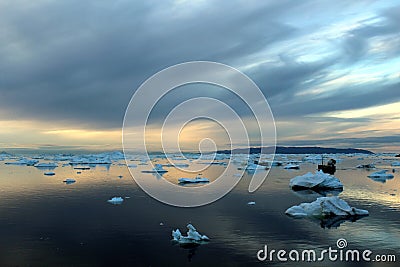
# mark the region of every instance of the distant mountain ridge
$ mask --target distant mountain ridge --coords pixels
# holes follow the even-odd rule
[[[293,147],[277,146],[275,153],[278,154],[335,154],[339,153],[344,154],[353,154],[357,153],[362,154],[375,154],[369,150],[350,148],[336,148],[314,147]],[[230,153],[236,154],[245,153],[256,154],[261,152],[261,147],[251,147],[248,149],[241,149],[227,150],[223,150],[217,151],[217,153],[224,154],[232,154]],[[264,153],[273,153],[274,149],[273,147],[264,147],[263,150]]]

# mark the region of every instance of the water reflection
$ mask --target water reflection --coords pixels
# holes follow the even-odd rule
[[[316,164],[302,163],[300,171],[290,172],[278,166],[272,167],[270,174],[259,190],[252,194],[247,191],[252,176],[248,172],[230,194],[211,205],[192,209],[175,208],[163,204],[147,196],[131,179],[127,167],[121,165],[97,166],[78,175],[71,166],[58,167],[55,176],[45,177],[42,171],[32,167],[0,164],[0,254],[0,266],[186,266],[188,261],[197,266],[225,266],[234,265],[259,266],[255,254],[265,244],[276,249],[315,248],[334,246],[337,238],[346,238],[353,248],[373,249],[375,253],[386,253],[400,250],[400,233],[397,226],[400,219],[399,172],[394,173],[395,178],[380,184],[366,177],[371,171],[355,169],[354,166],[364,162],[346,157],[339,163],[336,175],[344,185],[344,190],[339,196],[353,206],[368,210],[371,216],[355,221],[335,217],[320,221],[296,220],[285,215],[284,210],[307,199],[314,200],[321,192],[293,192],[288,187],[289,179],[316,169]],[[184,226],[191,222],[211,238],[211,243],[200,247],[184,248],[171,244],[171,230]],[[187,177],[169,167],[169,172],[163,175],[151,174],[147,176],[156,186],[161,178],[177,184],[179,177]],[[223,165],[214,165],[201,173],[211,180],[225,169]],[[111,205],[106,201],[114,196],[131,196],[120,205]],[[67,186],[61,182],[67,178],[76,179],[76,183]],[[137,172],[152,165],[137,166]],[[257,202],[252,207],[246,204],[251,200]],[[339,192],[322,192],[326,195],[335,195]],[[386,168],[384,160],[377,168]],[[300,266],[299,262],[287,265]],[[118,179],[119,174],[125,179]],[[329,266],[329,262],[322,265]]]

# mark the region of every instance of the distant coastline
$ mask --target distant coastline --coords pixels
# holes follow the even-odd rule
[[[277,146],[275,150],[275,154],[339,154],[337,153],[346,154],[375,154],[374,152],[367,150],[363,149],[349,148],[336,148],[314,147],[293,147]],[[262,149],[264,153],[274,153],[274,147],[251,147],[246,149],[222,150],[217,151],[217,153],[224,154],[231,154],[231,153],[235,154],[246,153],[255,154],[260,153]]]

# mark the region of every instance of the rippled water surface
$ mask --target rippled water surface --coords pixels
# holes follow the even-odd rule
[[[123,160],[107,165],[92,166],[90,170],[82,170],[79,175],[73,167],[60,162],[53,176],[44,176],[44,170],[28,166],[5,165],[4,161],[0,162],[0,266],[256,266],[281,263],[275,262],[259,262],[255,254],[266,245],[272,249],[314,249],[319,250],[335,246],[339,238],[347,239],[349,249],[369,249],[378,254],[398,254],[400,247],[400,168],[394,174],[394,178],[383,183],[366,177],[375,170],[364,170],[353,168],[358,164],[375,162],[378,169],[385,168],[392,171],[390,164],[395,158],[367,158],[363,160],[342,155],[335,175],[344,183],[344,191],[338,195],[352,206],[368,210],[370,215],[355,222],[347,221],[336,228],[322,228],[319,222],[303,219],[294,219],[285,215],[285,210],[294,205],[315,200],[316,196],[296,193],[288,188],[290,178],[316,169],[316,163],[306,162],[300,164],[300,170],[286,170],[281,167],[273,167],[267,179],[259,190],[251,194],[247,190],[251,177],[247,172],[232,192],[213,204],[197,208],[178,208],[163,204],[146,195],[134,182]],[[192,223],[201,233],[211,237],[211,243],[187,250],[171,242],[171,230],[178,228],[185,232],[186,223]],[[225,169],[223,165],[213,165],[202,171],[202,175],[212,180]],[[135,175],[147,175],[157,187],[161,178],[152,174],[141,174],[141,170],[150,169],[152,165],[139,165],[133,171]],[[174,184],[183,174],[167,167],[168,172],[163,177]],[[106,201],[114,196],[121,196],[125,198],[123,205],[112,205]],[[325,261],[312,266],[342,266],[346,264]],[[67,178],[74,178],[76,183],[67,185],[62,181]],[[290,263],[294,266],[307,265],[306,263]],[[255,201],[257,205],[246,205],[250,201]],[[298,161],[303,156],[291,156]],[[386,262],[383,266],[397,266]],[[164,163],[161,158],[158,162]]]

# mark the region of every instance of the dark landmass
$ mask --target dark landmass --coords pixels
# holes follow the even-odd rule
[[[278,154],[335,154],[339,153],[344,154],[352,154],[356,153],[365,154],[374,154],[373,152],[366,150],[362,149],[348,148],[343,149],[339,148],[335,148],[313,147],[291,147],[277,146],[275,153]],[[257,147],[252,147],[248,149],[245,149],[223,150],[217,151],[217,153],[225,154],[229,154],[234,153],[232,154],[248,153],[253,154],[260,153],[262,148],[264,154],[274,153],[274,147],[263,147],[265,148]]]

